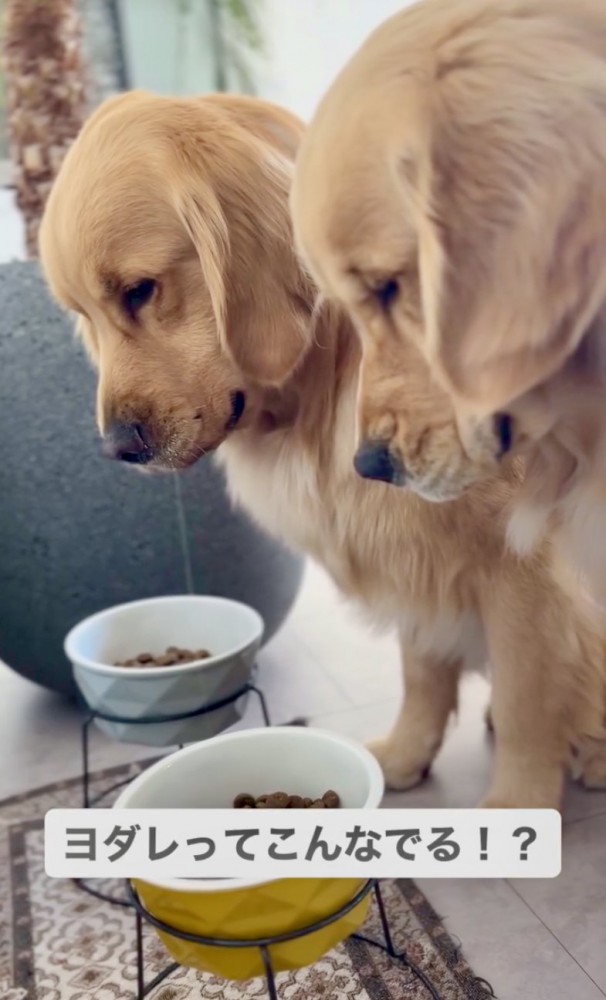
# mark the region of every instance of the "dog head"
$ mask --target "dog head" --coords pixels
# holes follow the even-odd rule
[[[507,431],[498,421],[486,420],[458,422],[451,398],[434,378],[419,348],[411,341],[398,342],[393,337],[379,343],[363,338],[362,361],[359,374],[357,448],[354,465],[361,476],[409,488],[427,500],[440,501],[455,499],[477,482],[499,474],[501,441]]]
[[[383,403],[376,387],[406,371],[408,343],[415,343],[454,402],[460,432],[484,453],[483,466],[514,446],[523,448],[549,435],[560,418],[556,396],[534,391],[564,371],[606,300],[606,187],[603,182],[606,159],[606,10],[592,0],[498,0],[425,0],[389,20],[365,44],[327,93],[303,141],[295,175],[292,203],[298,247],[323,293],[345,305],[360,332],[366,364],[375,372],[362,380],[360,423],[372,436]],[[386,412],[381,434],[397,438],[399,411]]]
[[[52,291],[59,303],[79,316],[78,325],[98,370],[98,421],[109,456],[157,469],[183,468],[219,445],[233,430],[255,419],[263,393],[286,381],[307,349],[313,296],[294,254],[288,207],[292,164],[302,128],[294,118],[266,103],[232,96],[178,101],[132,92],[107,102],[91,117],[67,155],[47,204],[40,235],[41,261]]]

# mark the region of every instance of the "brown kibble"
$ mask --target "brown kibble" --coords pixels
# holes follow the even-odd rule
[[[234,808],[255,808],[255,800],[253,796],[247,793],[241,793],[235,797],[233,804]]]
[[[289,794],[282,792],[277,792],[270,795],[267,800],[267,808],[287,808],[289,803]]]
[[[280,791],[262,794],[256,798],[248,793],[241,793],[234,798],[233,807],[251,809],[257,808],[266,809],[297,808],[313,808],[317,809],[328,808],[339,808],[341,804],[340,796],[332,790],[328,790],[321,798],[313,800],[311,798],[298,795],[290,795],[286,792]]]
[[[164,654],[155,658],[155,664],[160,667],[169,666],[175,665],[172,656]]]
[[[169,646],[163,654],[155,655],[148,652],[143,652],[136,657],[114,663],[117,667],[164,667],[182,665],[199,660],[208,659],[212,654],[207,650],[201,650],[195,651],[175,646]]]

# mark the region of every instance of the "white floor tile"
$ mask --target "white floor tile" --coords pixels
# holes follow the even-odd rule
[[[606,994],[606,815],[567,825],[564,831],[563,848],[564,862],[562,874],[555,880],[517,880],[511,884],[518,894]]]
[[[80,731],[82,715],[77,706],[23,679],[0,662],[0,703],[2,710],[0,737],[0,799],[65,778],[74,777],[81,772]],[[91,769],[105,768],[154,755],[153,749],[117,743],[91,727]]]
[[[347,699],[359,707],[384,699],[402,697],[402,676],[398,646],[395,636],[376,633],[354,602],[345,601],[323,569],[309,562],[303,591],[291,621],[298,635]]]
[[[590,977],[567,952],[506,882],[477,880],[419,880],[419,886],[445,922],[445,926],[461,943],[464,954],[477,975],[484,977],[490,982],[499,1000],[603,1000],[604,995]]]

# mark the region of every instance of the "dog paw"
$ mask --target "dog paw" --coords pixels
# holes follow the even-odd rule
[[[375,757],[382,768],[387,788],[394,791],[403,791],[411,789],[423,782],[429,776],[431,761],[415,752],[411,753],[405,748],[389,740],[375,740],[367,744],[367,748]]]

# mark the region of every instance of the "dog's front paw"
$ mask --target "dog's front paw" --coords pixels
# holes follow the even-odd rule
[[[367,747],[380,764],[384,775],[387,788],[396,791],[403,791],[411,789],[418,785],[428,777],[432,760],[390,739],[370,741]]]

